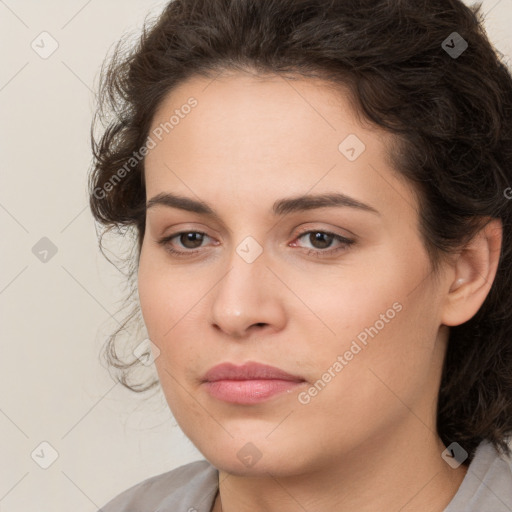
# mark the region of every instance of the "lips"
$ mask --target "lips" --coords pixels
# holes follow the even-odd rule
[[[221,380],[278,380],[294,382],[303,382],[305,379],[299,376],[292,375],[280,369],[275,367],[254,362],[249,362],[241,366],[237,366],[230,363],[223,363],[212,368],[204,375],[203,382],[213,382]]]
[[[240,367],[230,363],[223,363],[212,368],[204,375],[202,384],[211,397],[224,402],[241,405],[251,405],[266,401],[278,395],[291,392],[305,384],[306,380],[299,376],[290,374],[278,368],[254,362],[248,362]]]

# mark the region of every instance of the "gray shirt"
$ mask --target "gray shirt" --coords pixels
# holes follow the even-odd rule
[[[218,487],[218,472],[208,461],[196,461],[159,475],[147,479],[125,491],[105,505],[99,512],[211,512]],[[478,447],[464,479],[455,495],[443,512],[512,512],[512,458],[498,453],[490,443],[484,441]]]

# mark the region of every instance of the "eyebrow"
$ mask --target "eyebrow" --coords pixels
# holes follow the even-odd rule
[[[304,195],[282,199],[275,201],[272,207],[273,214],[277,216],[283,216],[293,212],[297,212],[327,207],[348,207],[375,214],[380,216],[380,212],[371,206],[342,193],[326,193],[315,195]],[[217,220],[221,220],[214,210],[205,202],[170,193],[160,193],[149,200],[146,205],[146,210],[158,205],[180,209],[199,214],[208,216]]]

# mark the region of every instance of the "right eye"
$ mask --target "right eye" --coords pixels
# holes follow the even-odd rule
[[[176,233],[164,237],[158,240],[158,244],[164,246],[166,250],[175,255],[184,256],[195,254],[201,246],[202,243],[205,237],[210,238],[206,233],[195,231],[184,231]],[[170,242],[176,238],[181,245],[181,247],[186,250],[178,250],[174,248],[174,244]]]

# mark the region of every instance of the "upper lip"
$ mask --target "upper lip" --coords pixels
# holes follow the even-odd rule
[[[255,362],[247,362],[241,366],[237,366],[231,363],[227,362],[213,367],[203,376],[203,382],[212,382],[220,380],[282,380],[300,382],[305,381],[302,377],[290,374],[281,369],[271,366]]]

